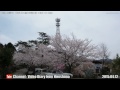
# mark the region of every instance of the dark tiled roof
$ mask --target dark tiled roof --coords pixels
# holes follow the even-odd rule
[[[98,63],[101,64],[103,62],[99,60],[95,60],[91,62],[95,63],[98,64]]]
[[[110,59],[105,60],[107,59],[104,60],[102,59],[98,60],[93,60],[92,62],[97,64],[100,63],[102,64],[103,60],[105,63],[111,63],[113,61]]]

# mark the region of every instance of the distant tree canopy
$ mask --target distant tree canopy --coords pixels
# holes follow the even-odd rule
[[[13,46],[18,47],[20,47],[20,44],[22,48],[22,46],[26,47],[30,47],[38,45],[36,44],[40,44],[49,45],[50,43],[50,38],[47,34],[43,32],[39,32],[39,38],[38,36],[37,40],[33,40],[25,41],[19,41]]]
[[[14,45],[15,46],[17,47],[21,44],[25,46],[25,47],[29,47],[30,46],[27,42],[21,41],[17,41],[19,42]]]

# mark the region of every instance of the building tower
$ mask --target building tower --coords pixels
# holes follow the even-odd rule
[[[61,41],[60,28],[60,22],[59,24],[60,20],[59,18],[56,18],[55,22],[56,20],[56,38],[59,43]]]

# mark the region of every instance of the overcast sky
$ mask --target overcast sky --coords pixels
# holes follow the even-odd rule
[[[55,20],[57,17],[61,19],[60,24],[60,31],[62,35],[70,35],[72,32],[78,38],[84,39],[87,38],[90,40],[92,40],[92,43],[97,45],[101,43],[105,43],[111,53],[111,54],[110,58],[114,58],[116,54],[116,53],[120,54],[120,11],[36,11],[27,11],[29,12],[22,11],[6,12],[0,11],[0,42],[4,44],[10,42],[14,43],[13,44],[20,40],[23,41],[33,40],[37,39],[38,35],[38,32],[44,32],[48,34],[49,35],[55,35],[56,31],[56,27],[55,24],[56,24]]]

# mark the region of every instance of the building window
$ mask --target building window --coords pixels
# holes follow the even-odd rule
[[[98,66],[96,69],[96,73],[100,73],[100,68]]]

